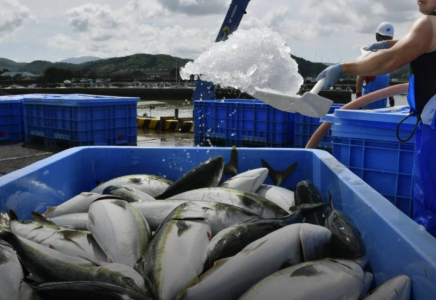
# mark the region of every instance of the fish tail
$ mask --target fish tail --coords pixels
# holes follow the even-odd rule
[[[235,146],[233,146],[231,152],[230,157],[230,161],[224,167],[223,173],[230,176],[234,176],[238,174],[238,154]]]
[[[56,206],[47,206],[47,210],[42,214],[46,216],[48,215],[56,209]]]
[[[276,170],[269,165],[265,160],[261,159],[261,162],[263,167],[268,169],[268,174],[276,186],[280,186],[294,171],[299,163],[296,162],[292,164],[288,167],[285,170],[281,171]]]
[[[31,214],[37,222],[48,224],[54,225],[54,224],[49,218],[44,215],[37,212],[32,211]]]

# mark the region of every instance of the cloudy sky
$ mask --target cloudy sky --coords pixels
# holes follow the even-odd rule
[[[0,0],[0,56],[19,62],[29,62],[37,60],[59,61],[70,57],[85,56],[95,56],[103,58],[124,56],[137,53],[164,54],[194,59],[211,46],[217,35],[229,7],[231,0]],[[419,16],[416,0],[324,0],[251,0],[239,28],[246,29],[262,26],[267,26],[282,35],[292,50],[292,54],[313,61],[336,62],[351,60],[360,55],[360,47],[374,41],[375,28],[381,21],[389,21],[394,24],[396,37],[404,36],[414,20]]]

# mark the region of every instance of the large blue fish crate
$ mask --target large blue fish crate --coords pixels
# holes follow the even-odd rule
[[[397,124],[408,115],[409,107],[405,106],[372,110],[340,110],[322,119],[332,123],[331,127],[333,148],[332,152],[333,156],[394,204],[407,215],[412,216],[412,175],[414,151],[414,137],[407,142],[399,142],[396,134]],[[399,127],[399,135],[402,140],[411,135],[416,122],[416,117],[411,117]]]
[[[21,141],[23,138],[22,110],[22,102],[23,96],[19,95],[15,96],[0,96],[0,141]]]
[[[347,215],[353,221],[360,232],[365,244],[369,261],[367,270],[374,274],[374,281],[377,286],[399,274],[407,274],[412,280],[412,300],[433,299],[436,292],[436,282],[433,277],[436,272],[436,239],[429,234],[390,202],[342,164],[326,151],[318,150],[275,148],[238,148],[239,172],[261,167],[261,159],[265,160],[275,169],[282,170],[292,163],[297,162],[297,167],[281,186],[294,188],[300,180],[311,180],[320,190],[326,201],[331,197],[334,207]],[[226,163],[230,161],[231,149],[215,147],[211,148],[194,147],[180,148],[107,147],[79,147],[71,148],[19,170],[0,177],[0,205],[2,209],[14,209],[20,218],[30,218],[30,211],[44,212],[47,205],[57,205],[82,192],[89,191],[96,186],[97,182],[128,174],[147,174],[165,176],[171,180],[175,180],[204,161],[217,156],[222,156]],[[273,184],[268,177],[266,183]]]
[[[295,114],[278,110],[259,100],[235,99],[228,99],[224,100],[194,100],[194,142],[196,145],[207,146],[217,145],[226,146],[239,146],[284,147],[293,146],[294,120]]]
[[[137,139],[137,103],[140,98],[132,97],[121,97],[78,94],[57,95],[39,94],[32,97],[26,97],[23,101],[25,136],[25,141],[30,143],[36,140],[43,140],[46,145],[54,145],[58,142],[65,142],[72,146],[97,145],[136,145]]]
[[[320,118],[309,117],[296,113],[295,116],[294,142],[294,148],[303,148],[305,147],[315,131],[316,131],[321,124],[320,122]],[[332,149],[331,133],[330,129],[319,143],[318,148]],[[343,106],[343,104],[333,104],[330,109],[328,113],[331,114],[337,109]]]

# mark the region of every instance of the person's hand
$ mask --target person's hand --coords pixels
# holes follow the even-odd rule
[[[386,41],[381,41],[363,47],[362,49],[366,51],[372,51],[374,52],[378,50],[386,49],[388,48],[387,43]]]
[[[325,78],[322,90],[326,90],[328,89],[332,86],[336,84],[339,80],[343,73],[342,67],[341,64],[337,64],[328,67],[319,74],[316,79],[317,83],[320,79]]]
[[[362,95],[361,91],[356,91],[356,99],[360,98]]]

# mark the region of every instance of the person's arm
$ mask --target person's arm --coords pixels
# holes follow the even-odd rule
[[[429,50],[433,37],[433,33],[431,21],[426,16],[419,19],[405,37],[399,40],[389,49],[379,51],[358,61],[342,64],[342,74],[355,75],[361,75],[374,76],[389,73],[407,64]]]
[[[362,76],[358,75],[356,79],[356,99],[360,97],[361,97],[361,92],[364,79],[364,76]]]

